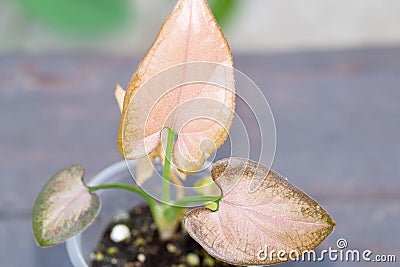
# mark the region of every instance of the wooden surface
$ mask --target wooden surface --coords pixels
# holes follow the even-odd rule
[[[400,144],[400,48],[351,51],[269,55],[239,55],[235,57],[236,67],[247,74],[259,85],[269,102],[274,113],[277,129],[277,150],[273,168],[320,202],[329,212],[337,223],[335,232],[321,245],[321,250],[332,246],[335,250],[337,238],[347,238],[349,249],[370,249],[376,254],[395,254],[400,262]],[[118,127],[119,111],[112,94],[117,81],[126,86],[138,60],[130,59],[70,55],[31,57],[2,55],[0,59],[0,178],[0,267],[41,266],[70,266],[65,250],[63,245],[45,250],[36,247],[31,230],[31,208],[38,193],[50,176],[61,168],[77,162],[85,164],[87,179],[106,166],[120,159],[115,142]],[[346,263],[325,261],[314,266],[346,266]],[[287,263],[286,266],[308,266],[312,263]],[[392,263],[381,264],[375,263],[367,266],[397,266]],[[364,266],[365,263],[353,263],[349,265]]]

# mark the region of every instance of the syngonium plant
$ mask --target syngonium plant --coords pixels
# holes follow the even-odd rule
[[[221,146],[227,137],[233,118],[235,102],[233,62],[228,44],[205,0],[180,0],[163,25],[158,36],[131,79],[126,92],[118,84],[115,94],[122,112],[117,143],[123,158],[137,160],[137,184],[144,183],[152,174],[152,165],[157,157],[163,165],[162,201],[155,200],[138,186],[122,184],[107,184],[89,187],[83,182],[84,170],[81,165],[74,165],[59,172],[46,184],[34,204],[32,217],[34,234],[38,244],[43,247],[52,246],[63,242],[82,231],[93,223],[101,208],[101,198],[93,191],[110,188],[117,188],[129,190],[140,195],[147,201],[162,240],[172,239],[181,221],[189,234],[212,256],[220,260],[237,265],[267,265],[289,260],[289,256],[261,258],[256,256],[267,243],[269,250],[293,252],[299,257],[305,251],[314,249],[333,231],[335,224],[328,214],[319,204],[274,171],[260,164],[244,158],[227,158],[214,163],[211,170],[212,179],[222,192],[220,197],[205,195],[193,197],[180,196],[172,202],[170,195],[170,181],[177,183],[188,173],[195,173],[201,168],[207,158]],[[187,211],[185,204],[202,202],[217,202],[217,208],[201,207]],[[222,86],[213,83],[187,82],[198,78],[211,80],[219,70]],[[173,75],[158,75],[171,67],[175,68]],[[259,181],[259,186],[250,190],[253,180]],[[168,134],[164,142],[160,135],[164,129]],[[199,62],[202,67],[189,67]]]

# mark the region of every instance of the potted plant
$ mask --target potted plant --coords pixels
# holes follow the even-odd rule
[[[198,266],[267,265],[291,260],[318,246],[334,229],[334,222],[324,209],[315,201],[267,166],[244,158],[227,158],[213,163],[210,171],[211,179],[207,174],[200,177],[195,175],[203,168],[206,161],[226,140],[233,120],[235,103],[235,78],[231,53],[227,42],[205,0],[180,0],[163,25],[154,43],[138,67],[125,92],[118,84],[115,94],[122,113],[117,141],[118,147],[129,168],[133,166],[137,184],[114,183],[111,179],[95,179],[94,184],[86,185],[83,181],[84,171],[82,165],[74,165],[59,172],[46,184],[35,202],[32,215],[33,229],[37,244],[43,247],[57,245],[80,233],[95,221],[101,207],[101,198],[98,192],[110,189],[119,189],[135,193],[146,201],[148,207],[137,207],[131,210],[129,223],[126,217],[112,224],[106,231],[116,246],[108,248],[111,255],[120,250],[122,243],[130,245],[132,261],[125,261],[125,266]],[[186,196],[182,181],[195,179],[199,180],[192,186],[202,195]],[[184,259],[175,252],[195,241],[199,246],[191,251],[185,251]],[[126,170],[123,163],[105,170],[118,173],[118,168]],[[200,202],[207,206],[187,210]],[[110,262],[111,266],[120,266],[118,262]],[[101,263],[103,254],[95,260]],[[168,260],[163,258],[165,250]],[[188,238],[186,232],[193,238]]]

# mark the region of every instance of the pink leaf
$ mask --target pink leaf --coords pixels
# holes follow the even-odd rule
[[[335,223],[323,208],[319,206],[317,202],[295,187],[275,172],[250,160],[238,158],[233,158],[220,161],[214,164],[212,170],[212,177],[217,185],[222,189],[223,196],[219,204],[219,208],[215,213],[205,208],[199,208],[189,211],[185,218],[185,226],[191,236],[212,256],[232,264],[241,265],[268,265],[289,260],[289,252],[293,255],[302,255],[303,251],[313,249],[317,246],[333,231]],[[258,179],[265,178],[261,186],[250,194],[249,187],[252,179]],[[275,257],[264,257],[265,247],[270,252],[283,250],[287,253],[280,260],[275,252]]]
[[[172,128],[178,135],[173,151],[173,161],[179,169],[185,172],[195,172],[201,167],[208,156],[221,146],[227,137],[232,122],[234,109],[234,88],[233,63],[229,47],[205,0],[180,0],[163,25],[157,38],[139,66],[129,84],[125,95],[118,138],[117,142],[121,153],[126,159],[134,159],[146,156],[157,147],[160,141],[160,133],[165,126]]]
[[[100,200],[98,195],[90,193],[82,181],[84,170],[81,165],[74,165],[69,168],[63,170],[56,174],[45,186],[36,200],[34,205],[32,215],[33,229],[36,240],[39,245],[45,247],[52,246],[60,243],[75,235],[90,225],[97,216],[101,205]]]

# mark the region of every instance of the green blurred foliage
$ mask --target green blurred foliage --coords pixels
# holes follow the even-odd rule
[[[223,28],[227,26],[231,18],[239,3],[239,0],[209,0],[210,8],[211,8],[216,19],[221,27]]]
[[[129,14],[128,5],[127,0],[17,0],[24,11],[31,18],[36,19],[58,31],[81,35],[96,35],[104,33],[114,28],[123,23]]]
[[[66,33],[74,35],[84,36],[92,36],[104,34],[120,25],[130,16],[134,16],[129,0],[16,0],[28,17],[35,19],[52,28],[58,33],[62,34]],[[227,24],[239,1],[237,0],[209,0],[210,6],[220,25],[224,28]]]

